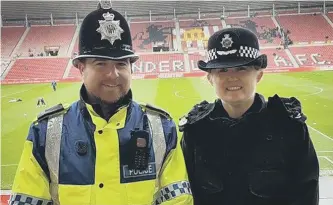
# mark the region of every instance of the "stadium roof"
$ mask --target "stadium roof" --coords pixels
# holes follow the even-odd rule
[[[202,14],[217,13],[222,13],[222,9],[224,6],[226,12],[247,11],[249,4],[252,11],[265,10],[272,10],[273,4],[275,5],[275,9],[298,9],[298,1],[222,1],[203,0],[189,1],[175,1],[148,0],[142,1],[120,0],[112,0],[112,7],[124,15],[126,11],[127,16],[131,17],[136,16],[149,16],[149,11],[154,16],[173,15],[175,8],[176,14],[193,14],[198,13],[199,8]],[[25,19],[26,13],[29,18],[49,18],[51,13],[55,19],[58,18],[75,18],[76,12],[79,18],[83,18],[91,11],[97,7],[98,1],[76,1],[66,0],[50,1],[52,0],[36,1],[28,0],[22,1],[2,0],[1,13],[3,20],[16,20]],[[322,8],[325,1],[300,1],[301,8]],[[329,8],[333,7],[333,2],[326,1],[326,7]]]

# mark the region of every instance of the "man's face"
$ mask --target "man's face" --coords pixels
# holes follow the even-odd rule
[[[97,58],[88,58],[83,62],[79,62],[78,65],[84,84],[88,92],[106,102],[110,103],[114,103],[127,94],[130,88],[131,84],[131,65],[129,59],[117,60],[113,60]]]
[[[222,69],[214,69],[207,75],[208,79],[213,86],[218,97],[225,102],[232,104],[237,104],[245,102],[253,97],[256,91],[256,87],[257,83],[261,80],[263,73],[261,70],[257,70],[253,67],[244,67],[240,68],[231,68],[226,72]]]

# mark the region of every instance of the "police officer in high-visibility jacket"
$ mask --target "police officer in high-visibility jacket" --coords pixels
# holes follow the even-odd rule
[[[31,126],[18,167],[12,189],[10,204],[55,205],[148,205],[154,204],[171,205],[192,205],[193,201],[187,175],[182,151],[177,140],[177,133],[175,123],[165,111],[149,105],[138,104],[132,100],[131,83],[131,64],[137,60],[138,56],[133,52],[130,32],[127,22],[121,14],[106,5],[88,14],[82,24],[79,37],[79,54],[73,61],[74,66],[78,68],[82,74],[83,84],[80,91],[80,100],[67,107],[60,104],[47,110],[39,115],[37,119]]]

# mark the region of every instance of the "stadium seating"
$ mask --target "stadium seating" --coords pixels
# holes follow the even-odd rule
[[[307,47],[293,47],[289,49],[295,58],[297,62],[300,66],[328,66],[333,64],[333,46],[309,46]]]
[[[201,20],[183,20],[179,21],[180,31],[182,46],[183,50],[195,50],[199,49],[201,50],[205,48],[206,47],[208,38],[215,32],[221,29],[222,28],[222,24],[220,19],[203,19]],[[174,33],[174,41],[176,41],[176,32],[172,32]]]
[[[331,21],[333,21],[333,13],[327,13],[326,15],[328,16]]]
[[[25,30],[25,28],[23,27],[2,27],[1,30],[1,55],[2,57],[6,57],[10,56],[15,47],[19,41]]]
[[[70,71],[68,77],[69,78],[80,78],[81,76],[79,71],[76,67],[72,66],[70,69]]]
[[[77,38],[73,49],[73,53],[72,51],[73,54],[76,53],[78,54],[79,48],[79,44],[78,46],[79,42],[79,38]]]
[[[19,52],[22,53],[22,56],[29,56],[29,49],[36,54],[44,52],[45,46],[54,47],[60,47],[58,55],[66,55],[71,42],[74,35],[75,30],[75,26],[40,26],[36,27],[31,27],[31,28],[20,48]]]
[[[30,79],[32,80],[37,79],[48,79],[52,80],[57,79],[61,79],[63,76],[65,70],[68,63],[69,58],[34,58],[28,59],[30,58],[26,59],[20,59],[16,60],[16,61],[6,77],[6,80]]]
[[[173,21],[170,21],[166,22],[142,23],[134,22],[130,24],[134,50],[138,52],[152,52],[152,49],[154,45],[156,46],[160,45],[161,46],[165,45],[165,46],[170,48],[170,51],[173,47],[172,42],[171,43],[172,30],[173,30],[175,26]]]
[[[281,41],[279,37],[273,37],[269,39],[264,39],[263,36],[264,32],[270,30],[268,29],[273,29],[277,27],[274,23],[271,17],[256,17],[252,18],[242,18],[226,19],[227,26],[228,25],[232,27],[244,27],[249,29],[253,31],[258,36],[260,40],[260,44],[265,46],[274,45],[279,45]]]
[[[190,70],[193,71],[198,71],[198,67],[197,64],[199,60],[204,60],[205,62],[206,58],[206,52],[204,51],[202,52],[194,52],[188,53],[189,58],[189,62]]]
[[[199,20],[179,19],[182,49],[186,52],[188,52],[189,62],[185,62],[184,53],[164,53],[166,52],[151,53],[153,46],[169,46],[172,50],[176,45],[175,21],[143,22],[131,21],[130,25],[133,38],[133,47],[140,55],[140,60],[135,63],[133,67],[135,73],[147,73],[184,71],[185,65],[189,65],[190,71],[197,71],[197,61],[206,59],[204,50],[206,46],[208,38],[216,31],[222,28],[222,21],[218,18],[213,19],[203,19]],[[69,26],[35,26],[31,27],[29,32],[19,49],[23,56],[27,56],[29,48],[37,52],[43,50],[45,46],[60,46],[60,56],[57,58],[38,58],[18,59],[15,63],[6,77],[6,80],[25,79],[61,79],[63,75],[68,62],[69,58],[74,56],[67,56],[68,49],[73,38],[76,26],[67,25]],[[302,15],[285,15],[276,17],[282,28],[290,30],[290,36],[294,43],[323,41],[328,40],[323,35],[329,36],[329,40],[332,40],[333,34],[333,30],[324,17],[320,15],[300,14]],[[333,46],[326,46],[311,46],[295,47],[291,46],[289,49],[297,63],[301,66],[330,65],[333,60]],[[268,55],[268,69],[283,68],[290,68],[294,67],[291,60],[284,49],[276,49],[281,39],[277,37],[269,42],[265,39],[261,39],[262,52]],[[260,36],[265,30],[277,28],[270,16],[259,16],[250,18],[237,18],[231,17],[224,20],[228,26],[239,26],[246,27],[250,29]],[[2,29],[3,36],[2,41],[3,57],[8,57],[26,29],[22,27],[8,27]],[[80,73],[76,68],[72,67],[67,78],[80,78]],[[78,52],[78,39],[76,39],[75,46],[71,53],[73,54]],[[327,16],[332,19],[333,13],[328,13]],[[312,31],[317,29],[317,33]],[[211,15],[207,12],[207,16]]]
[[[281,27],[285,29],[290,31],[289,35],[291,39],[294,43],[307,42],[324,41],[329,40],[333,40],[333,29],[328,23],[324,17],[320,14],[315,15],[303,14],[304,15],[280,16],[276,17]],[[327,35],[328,39],[325,38]]]
[[[293,67],[293,64],[292,64],[290,59],[286,53],[283,49],[276,49],[272,48],[274,49],[265,49],[261,50],[262,55],[263,54],[266,54],[267,56],[268,63],[267,66],[268,69],[280,68]]]

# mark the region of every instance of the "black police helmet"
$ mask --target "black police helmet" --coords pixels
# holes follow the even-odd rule
[[[247,66],[254,66],[258,68],[267,68],[267,56],[264,54],[260,55],[259,44],[258,39],[254,33],[247,29],[238,27],[234,28],[227,28],[216,32],[210,37],[208,42],[207,57],[207,61],[199,61],[198,64],[199,69],[207,72],[212,69],[223,69],[240,67]]]
[[[111,8],[103,8],[100,4],[98,9],[88,14],[83,21],[80,29],[79,38],[79,55],[73,59],[73,65],[77,67],[79,60],[85,58],[101,58],[114,60],[118,60],[125,59],[129,58],[131,63],[135,62],[139,58],[132,49],[132,40],[130,30],[127,22],[125,18],[119,13]]]

